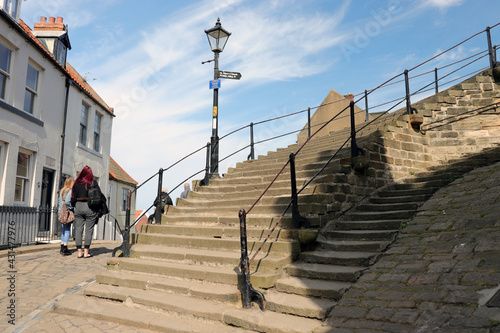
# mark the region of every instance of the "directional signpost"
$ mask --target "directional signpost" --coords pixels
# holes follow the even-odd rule
[[[241,77],[241,73],[237,72],[221,71],[219,71],[219,78],[234,79],[239,80]]]

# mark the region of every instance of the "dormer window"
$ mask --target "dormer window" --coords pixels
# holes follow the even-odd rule
[[[41,17],[41,21],[36,23],[35,23],[33,32],[37,38],[42,44],[64,68],[66,64],[67,50],[71,48],[66,25],[64,25],[62,17],[57,17],[57,21],[55,17],[50,17],[48,23],[46,17]]]

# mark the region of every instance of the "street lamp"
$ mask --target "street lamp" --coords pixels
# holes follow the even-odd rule
[[[231,33],[222,28],[219,17],[214,27],[207,30],[205,30],[211,49],[214,53],[214,59],[206,62],[214,61],[214,82],[220,79],[218,64],[219,53],[223,51],[228,39]],[[213,109],[212,130],[211,143],[210,166],[210,173],[213,177],[214,175],[218,176],[218,159],[219,152],[218,139],[218,88],[220,85],[220,81],[216,83],[214,88],[213,101]]]

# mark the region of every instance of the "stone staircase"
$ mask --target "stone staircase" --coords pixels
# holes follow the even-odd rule
[[[478,105],[489,105],[500,98],[499,90],[489,74],[482,74],[414,105],[424,116],[426,124],[444,120],[444,125],[424,133],[409,128],[404,109],[385,115],[358,133],[358,145],[364,148],[368,166],[360,171],[351,168],[350,149],[346,146],[322,173],[299,196],[299,212],[311,221],[313,229],[320,231],[315,244],[300,244],[299,230],[293,229],[290,211],[285,214],[278,227],[250,265],[252,286],[265,293],[267,311],[261,312],[256,305],[251,309],[242,309],[239,290],[240,237],[238,212],[242,207],[247,211],[283,166],[290,154],[300,148],[297,144],[272,152],[255,160],[239,163],[221,178],[211,180],[210,186],[199,188],[170,208],[160,224],[144,225],[141,234],[134,235],[130,258],[113,258],[108,263],[108,273],[97,276],[97,283],[87,288],[84,295],[68,296],[56,304],[54,311],[97,318],[160,331],[191,332],[232,332],[240,330],[264,332],[318,332],[329,330],[322,324],[342,296],[397,237],[399,230],[418,212],[418,207],[436,191],[467,171],[496,159],[497,154],[486,155],[485,150],[500,143],[499,116],[491,110],[472,118],[446,124],[447,119],[457,114],[457,108],[471,110]],[[248,250],[251,258],[290,201],[290,176],[288,166],[247,217]],[[346,129],[312,140],[296,157],[297,188],[301,188],[343,144],[350,130]],[[489,124],[477,129],[477,123],[487,119]],[[466,159],[466,154],[480,154],[472,158]]]

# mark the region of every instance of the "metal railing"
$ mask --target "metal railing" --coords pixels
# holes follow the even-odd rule
[[[364,153],[356,144],[356,133],[375,121],[385,114],[389,113],[402,103],[406,101],[406,113],[411,114],[419,111],[412,108],[411,97],[433,91],[437,93],[441,89],[465,77],[474,75],[488,68],[494,69],[499,66],[496,57],[497,46],[492,45],[490,31],[500,24],[497,23],[417,65],[389,79],[375,88],[354,95],[355,100],[329,120],[323,123],[311,125],[311,110],[334,103],[345,102],[345,98],[285,115],[245,125],[219,138],[215,145],[218,145],[220,141],[232,135],[248,128],[249,132],[249,143],[238,149],[216,162],[219,163],[247,149],[250,149],[247,159],[255,159],[255,145],[303,131],[303,128],[280,134],[257,141],[255,141],[255,135],[256,126],[290,117],[302,115],[307,112],[307,139],[296,152],[291,154],[288,160],[273,180],[251,207],[248,211],[240,210],[239,215],[246,228],[246,217],[268,190],[283,171],[289,165],[294,169],[294,162],[295,158],[312,138],[334,120],[344,117],[351,117],[351,131],[349,136],[335,153],[318,172],[298,192],[294,186],[295,173],[291,169],[291,183],[292,187],[291,200],[283,213],[250,261],[245,250],[243,252],[243,247],[246,242],[246,234],[241,237],[242,251],[240,266],[243,278],[249,274],[249,265],[278,225],[289,208],[292,207],[292,216],[295,216],[294,226],[308,225],[308,220],[302,217],[298,211],[297,197],[327,166],[350,141],[351,143],[351,158]],[[416,69],[421,68],[425,65],[485,32],[487,36],[488,48],[480,52],[449,64],[410,76]],[[157,197],[160,196],[163,183],[163,174],[176,165],[202,151],[206,151],[205,167],[192,174],[169,191],[169,195],[185,182],[200,174],[205,172],[201,185],[208,185],[213,175],[209,171],[219,169],[210,164],[213,147],[208,143],[182,158],[165,169],[161,169],[136,188],[134,192],[144,185],[158,176],[158,186]],[[386,88],[400,83],[404,82],[405,92],[399,97],[370,106],[368,97]],[[144,211],[134,222],[130,224],[130,199],[133,192],[129,192],[127,208],[126,226],[122,232],[124,242],[118,249],[122,250],[124,256],[128,256],[130,247],[129,240],[129,231],[154,204]],[[261,309],[265,303],[264,296],[255,291],[248,280],[242,286],[242,294],[244,307],[248,307],[252,300],[261,300]],[[356,130],[354,105],[364,100],[365,124]],[[475,68],[470,72],[461,76],[457,76],[459,72],[488,56],[489,67]],[[432,75],[433,79],[428,81],[419,89],[412,93],[410,87],[411,79],[417,82],[427,75]],[[471,61],[438,77],[441,72],[469,60]],[[157,222],[161,218],[158,208],[155,213]],[[340,115],[349,108],[349,115],[345,116]],[[312,127],[319,127],[315,132],[311,134]],[[369,120],[372,113],[378,115],[373,119]],[[450,76],[449,81],[442,81]]]
[[[50,229],[45,227],[45,221],[51,221],[54,213],[57,212],[57,208],[45,207],[6,206],[0,206],[0,249],[10,248],[39,243],[46,243],[53,239],[55,236],[51,234]]]

